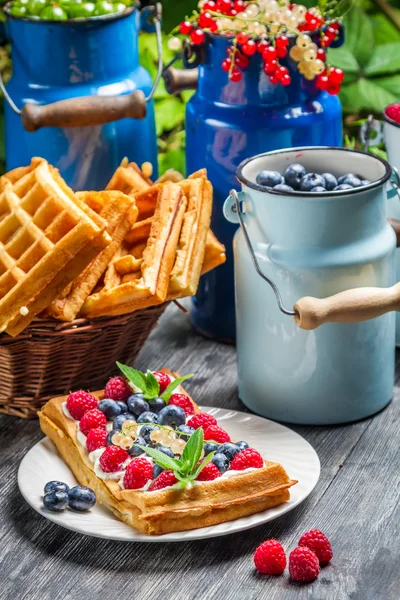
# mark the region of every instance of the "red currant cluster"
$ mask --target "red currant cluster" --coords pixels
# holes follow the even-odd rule
[[[299,25],[298,28],[299,31],[308,31],[306,32],[314,31],[321,27],[325,23],[325,19],[320,15],[316,14],[312,9],[306,12],[304,16],[304,20],[305,22]],[[290,5],[293,6],[295,5]]]
[[[340,68],[329,67],[321,74],[316,77],[316,85],[318,89],[325,91],[332,95],[337,95],[340,91],[340,85],[344,78],[344,73]]]

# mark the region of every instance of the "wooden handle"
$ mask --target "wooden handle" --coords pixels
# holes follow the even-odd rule
[[[294,309],[297,313],[294,317],[296,325],[305,330],[312,330],[327,322],[359,322],[375,318],[391,311],[400,310],[400,282],[390,288],[358,288],[345,291],[324,299],[319,299],[311,297],[302,297],[295,305]]]
[[[43,127],[78,127],[99,125],[119,120],[125,118],[143,119],[146,115],[146,100],[142,91],[136,91],[130,95],[114,96],[89,96],[64,100],[46,105],[25,104],[22,111],[22,124],[26,131],[33,132]]]
[[[172,95],[177,94],[185,90],[196,90],[198,85],[198,69],[190,69],[186,70],[171,67],[164,72],[163,76],[167,92]]]

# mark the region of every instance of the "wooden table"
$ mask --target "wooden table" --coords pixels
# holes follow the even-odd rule
[[[0,417],[1,492],[0,523],[0,599],[5,600],[95,600],[188,600],[244,600],[267,598],[271,600],[398,600],[400,596],[400,516],[398,500],[400,486],[399,465],[399,391],[396,387],[395,399],[388,408],[373,418],[352,425],[331,427],[292,427],[311,443],[319,454],[322,466],[321,478],[311,496],[293,511],[266,525],[226,537],[195,542],[160,544],[146,544],[104,541],[72,533],[44,519],[26,504],[17,488],[17,468],[23,456],[42,436],[37,421],[26,421],[4,416]],[[235,348],[206,340],[193,332],[186,316],[175,307],[171,307],[143,349],[137,364],[139,368],[167,366],[185,373],[194,372],[197,376],[186,386],[200,404],[245,410],[237,395],[236,381]],[[259,576],[253,568],[253,553],[258,544],[270,537],[278,538],[287,549],[293,549],[302,533],[312,528],[321,528],[332,540],[335,554],[333,563],[322,571],[317,581],[308,585],[297,585],[290,582],[287,574],[278,578]]]

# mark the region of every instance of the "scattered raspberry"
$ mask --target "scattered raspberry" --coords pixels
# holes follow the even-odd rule
[[[212,440],[219,443],[223,443],[232,441],[229,434],[223,429],[217,425],[210,425],[205,429],[204,434],[204,440]]]
[[[317,557],[312,550],[306,547],[298,546],[289,554],[289,570],[290,576],[293,581],[309,582],[314,580],[318,575],[320,571],[319,562]]]
[[[183,409],[186,415],[189,416],[194,415],[194,407],[192,402],[189,397],[183,394],[173,394],[168,403],[177,406]]]
[[[287,562],[285,553],[282,544],[274,539],[269,539],[261,544],[256,550],[254,556],[254,564],[259,573],[269,575],[280,575],[284,572]]]
[[[211,462],[210,462],[202,469],[197,478],[198,481],[210,481],[215,479],[221,476],[221,474],[219,470],[216,466],[216,465]]]
[[[117,376],[109,380],[105,387],[104,392],[104,397],[110,399],[117,401],[126,401],[128,397],[133,393],[127,381],[121,376]]]
[[[332,548],[330,543],[327,537],[319,530],[311,530],[302,535],[299,541],[298,545],[300,546],[307,547],[314,552],[317,557],[319,561],[320,565],[325,565],[329,563],[333,556]]]
[[[151,463],[146,459],[142,457],[139,457],[132,460],[126,469],[123,482],[125,489],[139,489],[146,485],[146,484],[151,478],[153,469]]]
[[[127,451],[118,446],[112,445],[106,447],[99,460],[100,465],[104,472],[115,472],[119,470],[124,462],[130,457]]]
[[[262,468],[264,465],[264,461],[262,457],[259,452],[254,449],[250,448],[246,448],[238,453],[233,459],[231,463],[231,470],[244,470],[248,468]]]
[[[216,425],[217,423],[216,419],[211,415],[207,413],[198,413],[193,416],[187,423],[187,425],[195,429],[201,428],[204,430],[211,425]]]
[[[68,396],[66,405],[72,417],[76,420],[80,420],[86,412],[92,409],[97,407],[98,402],[96,398],[89,393],[83,390],[80,390],[72,393]]]
[[[158,490],[174,485],[177,481],[177,480],[172,470],[166,470],[161,472],[151,484],[147,491],[154,491]]]
[[[395,103],[390,105],[385,109],[385,113],[387,117],[388,117],[397,123],[400,123],[400,103]]]
[[[163,393],[168,386],[171,382],[171,379],[169,375],[165,373],[156,371],[153,374],[157,380],[160,386],[160,394]]]
[[[91,429],[88,433],[86,442],[86,446],[89,453],[99,448],[106,446],[107,432],[104,428],[96,428],[95,429]]]
[[[106,428],[107,420],[103,412],[96,408],[95,408],[86,412],[80,420],[79,427],[82,433],[87,436],[91,429],[100,428]]]

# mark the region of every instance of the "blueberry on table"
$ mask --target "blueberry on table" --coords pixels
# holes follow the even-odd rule
[[[234,457],[234,456],[240,452],[240,448],[235,444],[230,442],[225,442],[227,443],[222,444],[219,449],[218,452],[224,454],[231,461]]]
[[[257,174],[256,179],[257,184],[266,187],[273,187],[284,182],[283,176],[279,172],[275,171],[263,170]]]
[[[300,191],[311,191],[311,189],[318,186],[325,187],[325,182],[324,178],[320,175],[316,173],[307,173],[303,178],[300,185]]]
[[[182,408],[174,405],[168,405],[160,411],[159,416],[159,424],[174,427],[178,427],[186,423],[186,415]]]
[[[99,402],[97,408],[106,415],[107,420],[111,420],[122,414],[122,409],[115,400],[108,399],[104,399]]]
[[[166,404],[164,400],[160,397],[157,398],[149,402],[149,407],[151,411],[157,414],[164,408],[165,408]]]
[[[211,462],[217,467],[221,474],[222,474],[228,470],[230,465],[230,461],[226,455],[218,452],[213,457]]]
[[[284,174],[285,183],[290,186],[294,189],[298,189],[300,185],[302,179],[306,173],[306,170],[304,166],[300,164],[291,164],[286,170]]]
[[[130,396],[127,401],[128,407],[130,412],[137,416],[138,416],[144,412],[149,411],[149,405],[144,399],[144,395],[140,393],[137,393]]]
[[[96,496],[93,490],[85,486],[75,486],[69,490],[68,495],[69,500],[68,504],[70,508],[76,511],[80,511],[80,512],[89,510],[95,505],[96,501]]]
[[[64,510],[68,507],[69,497],[68,492],[64,491],[53,491],[44,495],[43,500],[43,504],[45,508],[53,512],[59,512]]]
[[[310,192],[315,193],[323,193],[327,191],[325,187],[321,186],[316,186],[310,190]]]
[[[325,182],[325,186],[326,190],[330,191],[334,189],[338,184],[337,178],[334,175],[330,173],[323,173],[322,176]]]
[[[69,488],[69,487],[66,483],[59,481],[54,481],[56,480],[47,482],[44,488],[44,494],[55,491],[61,491],[68,492]]]
[[[276,191],[286,192],[290,192],[294,191],[292,187],[288,185],[284,184],[279,184],[275,186],[274,185],[273,190]]]
[[[236,441],[236,446],[240,448],[238,449],[241,451],[248,448],[249,446],[249,444],[245,441],[238,441],[237,443]]]
[[[338,191],[349,190],[354,189],[351,185],[347,184],[341,184],[334,188],[334,191]]]
[[[136,416],[130,413],[123,413],[115,418],[113,421],[113,429],[119,430],[122,428],[122,424],[127,420],[135,420]]]
[[[134,445],[128,450],[127,451],[130,456],[136,457],[144,453],[144,450],[137,445],[144,446],[146,446],[146,442],[144,438],[140,435],[139,435],[135,441]]]
[[[145,423],[158,423],[158,417],[154,412],[148,411],[144,411],[146,412],[141,413],[136,422],[140,424]]]

